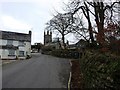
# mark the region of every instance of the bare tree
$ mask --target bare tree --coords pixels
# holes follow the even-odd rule
[[[83,21],[83,17],[80,17],[78,13],[76,16],[75,25],[71,27],[73,27],[72,32],[78,40],[81,38],[82,38],[87,41],[89,42],[89,37],[88,30],[85,26],[84,22]]]
[[[109,4],[102,1],[101,2],[97,1],[94,1],[94,0],[91,2],[90,2],[86,0],[83,1],[83,2],[79,0],[76,0],[72,1],[68,7],[70,8],[70,13],[71,11],[73,15],[77,13],[78,11],[82,10],[83,14],[86,18],[88,22],[88,29],[91,41],[91,42],[95,42],[94,41],[95,36],[94,38],[93,35],[94,32],[92,28],[93,27],[92,23],[95,22],[96,24],[97,30],[98,31],[94,33],[98,35],[95,35],[98,37],[96,38],[100,46],[101,44],[102,48],[105,44],[105,39],[104,28],[106,16],[105,18],[106,14],[106,12],[109,12],[110,16],[109,20],[110,19],[113,20],[114,6],[116,6],[116,4],[120,5],[120,1],[118,2],[112,2]],[[93,19],[94,17],[94,21]]]
[[[46,29],[49,30],[57,31],[61,34],[62,38],[63,45],[65,48],[65,36],[71,32],[72,30],[72,25],[74,22],[74,20],[70,18],[73,18],[71,17],[71,13],[67,13],[63,14],[59,13],[57,15],[53,15],[55,16],[48,22],[47,22],[46,26],[47,24]]]
[[[94,9],[93,13],[92,13],[95,18],[95,20],[97,27],[98,32],[97,36],[98,38],[97,39],[99,43],[103,48],[105,44],[105,31],[104,33],[105,20],[108,14],[106,15],[107,10],[108,11],[110,15],[109,20],[114,21],[112,18],[113,18],[113,14],[114,10],[113,9],[114,5],[119,4],[120,4],[120,2],[112,2],[109,4],[110,3],[98,2],[90,2],[92,3],[86,2],[94,8]]]
[[[83,15],[84,15],[88,22],[88,30],[90,38],[90,42],[94,43],[95,40],[94,39],[92,28],[92,24],[90,18],[90,13],[89,6],[85,3],[87,2],[83,2],[79,0],[74,0],[76,1],[72,1],[70,4],[69,6],[68,4],[69,11],[72,12],[72,15],[76,14],[76,13],[80,11],[78,10],[82,10]],[[84,36],[84,35],[83,34],[83,36]]]

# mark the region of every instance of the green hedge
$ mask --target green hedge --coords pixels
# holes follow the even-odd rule
[[[110,54],[104,54],[97,52],[86,52],[84,56],[83,56],[81,60],[80,58],[80,64],[81,70],[83,74],[84,87],[87,88],[91,88],[106,89],[104,88],[111,89],[119,89],[120,87],[120,57],[115,56]]]
[[[65,58],[69,58],[78,59],[80,56],[80,54],[77,50],[73,49],[75,50],[68,49],[62,50],[64,49],[57,49],[59,50],[54,50],[52,51],[52,55],[55,56]]]
[[[53,46],[43,46],[41,50],[42,55],[43,54],[47,54],[47,55],[51,54],[51,53],[54,48]]]

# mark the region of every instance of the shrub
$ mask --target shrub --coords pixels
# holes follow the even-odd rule
[[[54,50],[52,51],[52,55],[59,57],[66,58],[75,58],[75,59],[79,58],[79,54],[80,55],[78,51],[74,49],[75,50],[67,49],[63,50],[65,49],[57,49],[59,50]]]
[[[120,57],[118,57],[114,55],[108,54],[104,54],[97,52],[86,52],[84,56],[83,56],[81,60],[80,58],[80,64],[81,70],[83,74],[84,87],[87,88],[98,88],[105,89],[103,88],[112,89],[119,89],[120,87],[120,78],[119,80],[120,74]]]
[[[42,46],[41,53],[44,54],[50,54],[50,52],[55,48],[51,46],[44,46],[43,48]]]

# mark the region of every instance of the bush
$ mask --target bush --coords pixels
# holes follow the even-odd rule
[[[44,54],[51,54],[51,53],[54,48],[55,47],[49,46],[44,46],[43,48],[42,46],[41,53]]]
[[[75,50],[67,49],[63,50],[65,49],[60,49],[58,50],[54,50],[52,51],[52,55],[59,57],[66,58],[71,58],[78,59],[80,54],[79,53],[78,51],[74,49]]]
[[[83,74],[84,87],[87,88],[97,88],[101,89],[99,88],[104,89],[104,88],[111,89],[119,89],[120,87],[120,77],[119,79],[120,75],[120,57],[118,57],[114,55],[108,54],[104,54],[97,52],[86,52],[85,54],[80,61],[80,64],[81,70]]]

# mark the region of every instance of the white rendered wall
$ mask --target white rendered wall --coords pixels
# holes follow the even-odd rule
[[[15,59],[17,57],[15,56],[11,56],[13,57],[9,56],[7,55],[9,55],[9,51],[7,49],[3,49],[1,50],[2,52],[1,58],[4,59]],[[15,50],[15,54],[16,56],[16,52]]]
[[[0,45],[4,45],[3,46],[7,45],[7,40],[0,39]],[[13,45],[16,46],[18,46],[19,42],[20,41],[13,41]]]
[[[13,45],[16,46],[20,45],[19,44],[19,41],[13,41]]]
[[[1,42],[1,45],[6,45],[7,44],[7,40],[1,40],[2,44]]]
[[[29,42],[24,42],[25,44],[25,46],[19,46],[19,41],[13,41],[13,46],[18,46],[19,47],[18,50],[15,50],[15,55],[17,56],[19,56],[19,51],[24,51],[25,57],[28,55],[32,56],[31,55],[31,43]],[[11,59],[16,57],[12,56],[14,57],[9,56],[8,58],[9,52],[7,49],[0,49],[0,55],[2,59],[7,59],[5,58]],[[2,46],[6,46],[7,44],[7,40],[4,40],[0,39],[0,45]],[[27,54],[27,55],[26,56],[26,54]],[[20,57],[18,57],[18,58],[19,58]]]
[[[8,58],[8,54],[9,54],[8,50],[4,49],[2,49],[2,54],[1,58],[3,59]]]
[[[26,46],[25,47],[27,54],[31,56],[31,43],[29,42],[25,42]]]

